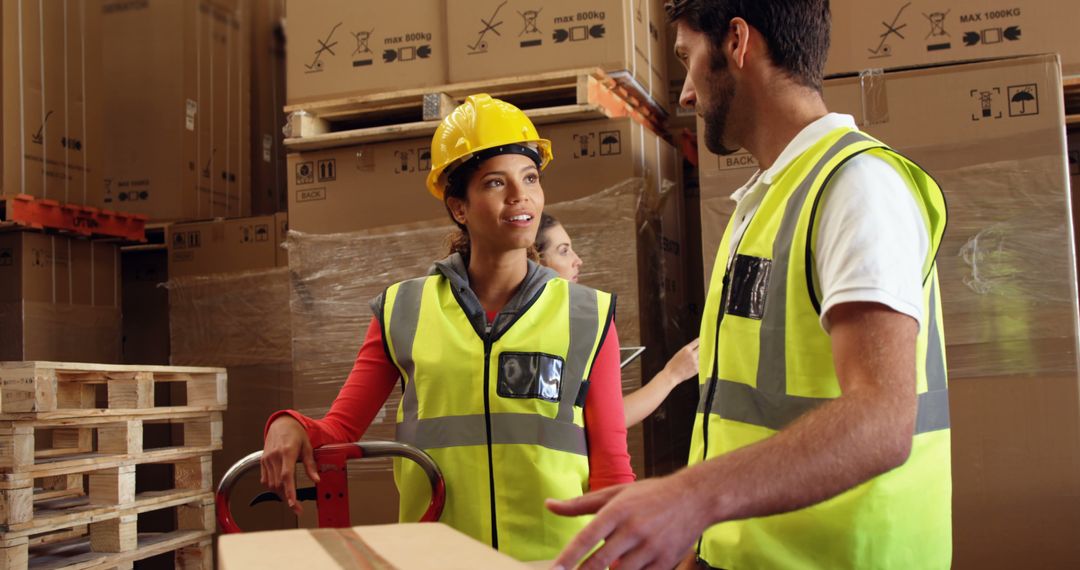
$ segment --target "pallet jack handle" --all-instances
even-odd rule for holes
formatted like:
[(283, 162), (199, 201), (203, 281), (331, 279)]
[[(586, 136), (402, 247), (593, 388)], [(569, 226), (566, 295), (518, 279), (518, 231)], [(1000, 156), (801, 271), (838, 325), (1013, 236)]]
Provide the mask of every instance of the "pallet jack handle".
[[(349, 511), (349, 495), (346, 461), (367, 458), (390, 457), (407, 458), (417, 463), (424, 471), (431, 485), (431, 500), (420, 522), (433, 522), (438, 520), (444, 507), (446, 491), (441, 471), (432, 458), (422, 450), (407, 444), (389, 441), (364, 441), (352, 443), (327, 445), (313, 450), (320, 478), (315, 488), (318, 514), (318, 524), (320, 528), (339, 528), (351, 526)], [(263, 451), (258, 451), (250, 454), (236, 463), (226, 472), (218, 486), (215, 498), (216, 513), (220, 530), (225, 534), (242, 532), (232, 515), (230, 505), (230, 496), (233, 487), (242, 474), (259, 466)]]

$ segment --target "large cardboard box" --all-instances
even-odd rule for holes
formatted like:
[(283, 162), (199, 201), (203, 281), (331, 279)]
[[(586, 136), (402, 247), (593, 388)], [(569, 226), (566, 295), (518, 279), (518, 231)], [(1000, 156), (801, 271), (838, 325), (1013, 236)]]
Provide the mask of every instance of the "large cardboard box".
[(528, 0), (446, 0), (449, 53), (449, 78), (452, 83), (531, 75), (546, 72), (593, 67), (612, 71), (627, 70), (656, 101), (663, 105), (667, 99), (666, 56), (663, 52), (668, 31), (661, 0), (548, 0), (542, 3)]
[[(443, 218), (449, 221), (444, 205), (427, 192), (425, 182), (430, 166), (430, 137), (290, 154), (288, 158), (289, 188), (289, 212), (292, 228), (298, 231), (324, 234), (355, 231)], [(635, 175), (644, 175), (647, 166), (639, 163), (646, 156), (656, 156), (658, 149), (646, 154), (646, 145), (669, 147), (646, 129), (628, 119), (583, 121), (539, 126), (540, 135), (551, 140), (555, 159), (542, 174), (547, 203), (580, 198), (604, 189)]]
[(850, 74), (869, 69), (893, 69), (983, 59), (1057, 52), (1061, 54), (1064, 74), (1069, 75), (1080, 73), (1080, 46), (1075, 37), (1075, 22), (1080, 21), (1080, 4), (1071, 0), (949, 0), (889, 0), (882, 2), (868, 2), (857, 0), (835, 0), (831, 2), (832, 20), (832, 41), (826, 68), (826, 75)]
[[(169, 313), (171, 363), (175, 365), (220, 365), (228, 368), (230, 407), (224, 414), (223, 448), (213, 457), (215, 482), (238, 459), (262, 448), (263, 425), (273, 412), (293, 407), (289, 312), (289, 282), (286, 253), (281, 247), (287, 227), (286, 214), (173, 225), (167, 229)], [(234, 514), (242, 530), (270, 530), (295, 526), (295, 517), (281, 503), (265, 503), (249, 508), (245, 502), (262, 490), (256, 471), (241, 478), (233, 493)]]
[(10, 0), (2, 5), (3, 76), (2, 107), (3, 140), (2, 191), (8, 194), (20, 193), (66, 202), (96, 206), (102, 203), (102, 159), (107, 139), (102, 137), (101, 90), (102, 61), (100, 16), (93, 6), (78, 0), (35, 1), (31, 0)]
[(31, 232), (9, 232), (0, 234), (0, 360), (51, 360), (81, 362), (118, 363), (120, 358), (121, 315), (118, 248), (113, 244)]
[[(1077, 294), (1059, 66), (1056, 57), (1042, 56), (888, 73), (869, 84), (853, 78), (826, 81), (825, 97), (831, 110), (853, 114), (862, 127), (922, 165), (942, 185), (949, 207), (949, 221), (938, 257), (949, 373), (953, 447), (954, 568), (1058, 567), (1080, 558), (1080, 546), (1071, 530), (1080, 524), (1080, 386), (1077, 367)], [(742, 160), (708, 156), (702, 147), (703, 248), (709, 268), (733, 205), (727, 196), (749, 178), (755, 167), (736, 168)]]
[(260, 0), (251, 2), (252, 67), (250, 76), (251, 114), (251, 139), (249, 143), (251, 154), (251, 215), (263, 215), (286, 211), (285, 157), (282, 128), (286, 122), (286, 116), (283, 110), (285, 103), (285, 40), (283, 22), (285, 10), (285, 0)]
[(287, 102), (291, 105), (310, 101), (335, 99), (357, 94), (441, 85), (447, 83), (447, 61), (444, 0), (398, 0), (390, 10), (384, 3), (346, 0), (287, 0), (289, 48), (287, 58)]
[(167, 229), (166, 233), (169, 255), (168, 273), (171, 278), (251, 271), (287, 266), (287, 252), (281, 247), (288, 229), (288, 216), (284, 212), (276, 215), (172, 224)]
[(392, 568), (403, 570), (425, 570), (432, 568), (451, 570), (472, 570), (476, 569), (507, 570), (527, 569), (534, 566), (519, 562), (441, 523), (416, 523), (403, 525), (358, 526), (351, 529), (303, 529), (264, 533), (223, 535), (219, 542), (219, 567), (223, 570), (245, 570), (251, 568), (271, 570), (291, 570), (297, 568)]
[(102, 0), (89, 4), (101, 11), (104, 59), (109, 62), (105, 74), (105, 136), (109, 143), (105, 158), (105, 205), (114, 209), (145, 214), (154, 220), (204, 219), (251, 213), (249, 59), (251, 46), (246, 2), (235, 0), (180, 0), (168, 2), (131, 2), (127, 0)]

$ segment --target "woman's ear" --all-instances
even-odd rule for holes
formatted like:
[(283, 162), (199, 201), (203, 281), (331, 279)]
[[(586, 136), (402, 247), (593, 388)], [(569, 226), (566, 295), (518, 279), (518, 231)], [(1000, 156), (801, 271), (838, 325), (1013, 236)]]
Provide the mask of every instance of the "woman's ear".
[(463, 225), (466, 225), (465, 206), (465, 201), (454, 197), (448, 197), (446, 202), (449, 211), (456, 222)]

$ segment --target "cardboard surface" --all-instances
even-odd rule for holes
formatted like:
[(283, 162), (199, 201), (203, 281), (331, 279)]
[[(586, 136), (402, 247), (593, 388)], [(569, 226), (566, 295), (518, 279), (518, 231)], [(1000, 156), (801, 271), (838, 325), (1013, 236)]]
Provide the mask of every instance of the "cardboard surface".
[(287, 57), (287, 101), (290, 105), (308, 101), (336, 99), (356, 94), (407, 89), (445, 84), (447, 80), (447, 62), (444, 0), (397, 0), (390, 10), (383, 3), (345, 0), (287, 0), (289, 47)]
[(3, 193), (22, 193), (44, 198), (94, 206), (102, 205), (102, 154), (107, 145), (102, 135), (101, 95), (101, 74), (102, 64), (100, 15), (92, 6), (77, 0), (58, 0), (46, 3), (29, 0), (11, 0), (2, 5), (3, 77), (2, 103)]
[(1065, 75), (1080, 74), (1080, 44), (1076, 40), (1075, 22), (1080, 21), (1080, 4), (1071, 0), (948, 0), (891, 0), (883, 2), (868, 2), (857, 0), (835, 0), (831, 2), (832, 22), (831, 47), (826, 67), (826, 75), (859, 73), (863, 69), (879, 68), (892, 69), (982, 59), (1059, 52), (1061, 56)]
[[(825, 98), (831, 110), (853, 114), (863, 128), (925, 167), (943, 187), (949, 208), (949, 222), (938, 257), (950, 386), (953, 450), (954, 568), (1004, 568), (1027, 565), (1063, 566), (1080, 557), (1080, 546), (1070, 530), (1080, 524), (1080, 391), (1077, 369), (1077, 292), (1063, 119), (1060, 73), (1056, 58), (1043, 56), (892, 73), (861, 86), (858, 77), (826, 81)], [(753, 175), (754, 167), (738, 168), (702, 149), (702, 245), (709, 274), (722, 231), (735, 205), (727, 196)]]
[(7, 232), (0, 235), (0, 360), (46, 360), (109, 363), (119, 363), (121, 328), (118, 249), (116, 245), (32, 232)]
[(273, 215), (210, 221), (172, 224), (167, 228), (166, 239), (169, 255), (169, 274), (171, 278), (257, 270), (287, 266), (287, 252), (281, 247), (288, 229), (288, 218), (286, 213)]
[[(430, 139), (425, 138), (290, 154), (288, 160), (289, 188), (289, 211), (292, 228), (304, 232), (321, 234), (354, 231), (438, 219), (448, 218), (443, 204), (428, 193), (424, 184), (430, 165)], [(543, 184), (547, 203), (576, 199), (605, 189), (634, 176), (644, 176), (643, 149), (648, 143), (656, 147), (659, 139), (629, 119), (586, 121), (539, 126), (540, 135), (551, 140), (555, 159), (543, 172)]]
[(479, 568), (495, 570), (529, 568), (523, 564), (441, 523), (363, 526), (346, 529), (297, 530), (244, 534), (222, 535), (219, 540), (219, 568), (225, 570), (254, 568), (292, 570), (296, 568), (329, 568), (390, 567), (404, 570), (438, 568), (449, 570), (471, 570)]
[[(1077, 227), (1080, 219), (1080, 187), (1080, 127), (1074, 127), (1067, 132), (1068, 165), (1070, 177), (1070, 185), (1072, 204), (1073, 231), (1075, 237), (1074, 252), (1080, 252), (1080, 232)], [(1078, 264), (1078, 272), (1080, 272), (1080, 264)]]
[(283, 110), (285, 103), (285, 40), (283, 22), (286, 0), (249, 0), (251, 8), (252, 67), (250, 76), (251, 116), (251, 136), (249, 144), (251, 157), (251, 215), (265, 215), (287, 210), (285, 175), (285, 155), (282, 130), (287, 118)]
[(106, 61), (104, 114), (106, 120), (105, 137), (109, 142), (105, 158), (105, 205), (110, 208), (149, 215), (154, 220), (206, 219), (215, 217), (247, 215), (251, 212), (249, 59), (251, 44), (248, 32), (247, 3), (236, 0), (188, 0), (169, 2), (130, 2), (126, 0), (100, 0), (103, 35), (103, 56)]
[(449, 52), (449, 79), (454, 83), (589, 67), (630, 71), (641, 86), (663, 105), (667, 99), (667, 78), (664, 36), (668, 33), (661, 0), (549, 0), (539, 3), (522, 0), (447, 0), (447, 20)]

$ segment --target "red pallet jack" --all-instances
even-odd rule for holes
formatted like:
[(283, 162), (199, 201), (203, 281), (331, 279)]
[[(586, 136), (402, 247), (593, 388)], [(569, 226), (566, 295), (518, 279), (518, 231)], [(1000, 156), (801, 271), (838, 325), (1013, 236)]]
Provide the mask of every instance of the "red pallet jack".
[[(431, 501), (419, 522), (437, 522), (444, 507), (446, 490), (442, 473), (432, 458), (420, 449), (403, 443), (384, 441), (364, 441), (352, 443), (327, 445), (314, 450), (314, 456), (320, 479), (316, 486), (297, 489), (297, 500), (316, 500), (319, 528), (342, 528), (351, 526), (349, 511), (349, 494), (347, 476), (347, 461), (367, 458), (400, 457), (414, 461), (423, 469), (431, 485)], [(215, 497), (217, 521), (221, 532), (226, 534), (242, 532), (233, 518), (230, 507), (230, 497), (233, 486), (243, 473), (259, 467), (262, 451), (250, 454), (233, 465), (226, 473), (219, 484)], [(272, 492), (265, 492), (258, 495), (250, 501), (249, 507), (265, 501), (282, 501), (281, 497)]]

